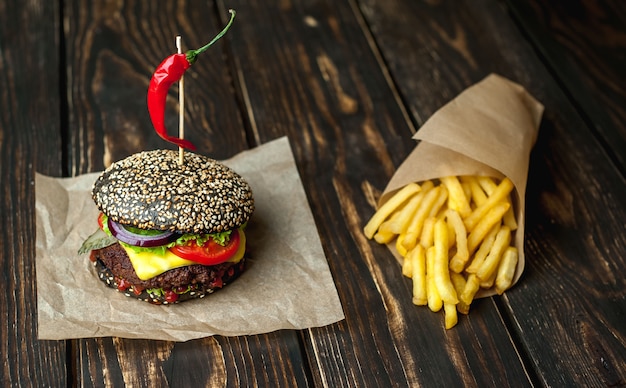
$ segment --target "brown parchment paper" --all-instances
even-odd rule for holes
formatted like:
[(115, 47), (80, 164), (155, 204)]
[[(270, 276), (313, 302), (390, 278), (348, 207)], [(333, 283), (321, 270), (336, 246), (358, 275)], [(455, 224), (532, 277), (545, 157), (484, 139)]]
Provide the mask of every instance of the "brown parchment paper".
[[(483, 175), (501, 179), (505, 176), (509, 177), (515, 186), (513, 201), (519, 226), (515, 232), (513, 241), (519, 252), (519, 259), (513, 284), (519, 280), (525, 266), (524, 245), (525, 198), (530, 152), (535, 143), (544, 107), (521, 86), (496, 74), (492, 74), (467, 89), (432, 115), (412, 138), (421, 141), (399, 167), (389, 182), (379, 201), (379, 207), (389, 199), (391, 195), (406, 184), (452, 175)], [(494, 290), (481, 290), (476, 297), (483, 297), (495, 294)], [(390, 245), (395, 257), (400, 257)]]
[(283, 137), (238, 155), (224, 162), (245, 178), (252, 188), (255, 199), (256, 210), (248, 224), (246, 235), (250, 257), (249, 266), (238, 280), (206, 298), (170, 306), (156, 306), (130, 298), (106, 286), (97, 278), (87, 255), (78, 255), (77, 251), (85, 238), (95, 231), (98, 211), (90, 196), (91, 187), (99, 173), (88, 174), (73, 178), (53, 178), (36, 174), (36, 223), (37, 227), (36, 260), (38, 319), (38, 338), (43, 339), (61, 339), (110, 336), (178, 341), (182, 341), (214, 335), (232, 336), (264, 333), (282, 329), (300, 329), (323, 326), (344, 319), (343, 312), (287, 138)]

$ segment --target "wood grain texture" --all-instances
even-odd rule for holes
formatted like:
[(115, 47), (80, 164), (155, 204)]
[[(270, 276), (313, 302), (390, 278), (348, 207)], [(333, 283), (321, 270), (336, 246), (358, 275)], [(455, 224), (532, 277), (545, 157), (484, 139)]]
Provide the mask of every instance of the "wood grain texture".
[(626, 76), (623, 71), (626, 58), (626, 5), (623, 1), (615, 0), (594, 1), (586, 0), (566, 1), (562, 0), (536, 1), (507, 1), (508, 6), (526, 34), (545, 60), (548, 67), (581, 112), (582, 117), (598, 134), (599, 139), (620, 168), (622, 175), (626, 175), (626, 114), (623, 108), (626, 104)]
[[(3, 386), (65, 386), (67, 382), (66, 367), (66, 346), (64, 341), (38, 341), (37, 336), (36, 285), (35, 262), (35, 212), (34, 177), (36, 171), (54, 175), (61, 175), (60, 151), (61, 123), (59, 111), (58, 43), (60, 26), (58, 1), (4, 1), (0, 6), (0, 112), (0, 214), (3, 226), (0, 232), (0, 280), (3, 290), (0, 300), (0, 352), (4, 359), (0, 368), (0, 381)], [(32, 21), (25, 24), (22, 20)]]
[[(435, 106), (444, 104), (449, 97), (447, 90), (440, 88), (441, 78), (436, 76), (447, 67), (445, 84), (460, 86), (457, 92), (491, 72), (498, 72), (526, 86), (546, 107), (539, 138), (532, 155), (527, 200), (526, 250), (527, 268), (521, 282), (497, 302), (503, 304), (503, 313), (512, 324), (513, 337), (519, 340), (518, 347), (539, 377), (541, 383), (549, 386), (594, 385), (620, 385), (626, 382), (623, 366), (626, 362), (626, 325), (621, 317), (626, 308), (624, 277), (618, 274), (626, 263), (626, 238), (623, 233), (626, 204), (626, 187), (624, 180), (594, 136), (594, 129), (588, 127), (567, 98), (515, 26), (507, 21), (506, 12), (491, 1), (463, 2), (441, 1), (430, 5), (391, 0), (383, 7), (376, 2), (363, 0), (362, 6), (401, 93), (417, 117), (425, 117), (422, 101), (428, 100)], [(451, 58), (458, 45), (446, 42), (470, 42), (460, 55), (475, 60), (456, 63), (448, 60), (445, 65), (427, 60), (437, 53), (440, 58)], [(419, 82), (403, 82), (402, 76), (408, 74), (417, 62), (425, 75)], [(423, 22), (418, 17), (428, 14), (430, 20)], [(397, 21), (393, 30), (389, 28), (392, 20)], [(444, 32), (440, 25), (455, 33)], [(620, 128), (610, 128), (617, 134)]]
[(82, 386), (93, 387), (113, 385), (161, 387), (174, 386), (202, 386), (213, 387), (268, 386), (283, 387), (306, 386), (309, 380), (307, 364), (302, 356), (298, 339), (294, 331), (278, 331), (262, 335), (234, 337), (215, 336), (181, 343), (143, 340), (129, 340), (117, 338), (102, 338), (80, 341), (75, 344), (76, 348), (78, 383)]
[[(372, 212), (375, 200), (397, 166), (415, 145), (410, 138), (414, 130), (383, 70), (374, 71), (381, 63), (374, 52), (365, 25), (349, 2), (313, 1), (293, 1), (274, 4), (227, 3), (239, 9), (243, 19), (247, 13), (263, 19), (265, 23), (240, 23), (232, 35), (233, 51), (258, 135), (262, 142), (285, 134), (289, 137), (346, 315), (346, 320), (327, 327), (307, 330), (303, 335), (305, 347), (310, 360), (315, 386), (413, 386), (435, 381), (444, 386), (481, 385), (504, 381), (528, 381), (528, 376), (497, 310), (490, 302), (479, 303), (478, 312), (455, 332), (445, 332), (441, 316), (412, 306), (409, 281), (400, 275), (398, 264), (385, 248), (367, 241), (361, 229)], [(484, 348), (498, 351), (498, 356), (486, 363), (476, 358)], [(272, 35), (272, 41), (263, 38)]]
[(215, 337), (222, 349), (223, 357), (227, 366), (225, 377), (226, 386), (239, 387), (263, 386), (272, 387), (302, 387), (311, 385), (310, 367), (303, 355), (300, 342), (297, 338), (297, 332), (292, 330), (280, 330), (269, 334), (237, 337)]
[[(626, 264), (626, 182), (624, 177), (623, 78), (623, 5), (613, 0), (588, 1), (402, 0), (289, 0), (254, 2), (239, 0), (160, 2), (121, 1), (5, 1), (0, 2), (0, 214), (4, 225), (0, 237), (0, 281), (6, 288), (0, 299), (0, 353), (5, 356), (0, 375), (3, 386), (373, 386), (622, 386), (626, 384), (626, 280), (623, 274)], [(187, 73), (187, 134), (202, 153), (220, 159), (281, 136), (288, 135), (347, 319), (332, 325), (300, 331), (284, 330), (262, 335), (234, 337), (215, 336), (181, 343), (113, 338), (54, 341), (37, 341), (34, 171), (63, 177), (95, 170), (138, 150), (169, 147), (153, 132), (145, 106), (145, 92), (154, 67), (175, 49), (173, 36), (182, 32), (186, 47), (199, 47), (225, 25), (228, 7), (239, 11), (233, 29)], [(361, 231), (388, 179), (415, 145), (409, 136), (442, 105), (490, 72), (497, 72), (527, 87), (547, 108), (532, 156), (527, 199), (526, 271), (519, 284), (503, 296), (479, 300), (452, 331), (443, 329), (443, 315), (411, 305), (411, 286), (386, 248), (366, 240)], [(177, 128), (176, 86), (168, 97), (167, 126)]]
[(134, 386), (157, 387), (180, 386), (224, 386), (226, 381), (226, 368), (221, 348), (214, 337), (183, 343), (160, 341), (136, 340), (127, 340), (116, 338), (103, 338), (82, 342), (78, 348), (79, 369), (81, 373), (80, 386)]
[[(215, 36), (225, 24), (225, 20), (220, 20), (211, 2), (191, 1), (162, 4), (131, 1), (109, 2), (67, 1), (65, 7), (64, 20), (67, 51), (67, 83), (69, 102), (69, 125), (71, 129), (68, 163), (72, 175), (101, 169), (112, 162), (142, 150), (176, 147), (158, 137), (151, 124), (146, 106), (146, 94), (152, 73), (163, 59), (176, 52), (175, 37), (179, 33), (183, 38), (184, 50), (202, 46)], [(226, 56), (229, 38), (228, 33), (197, 61), (186, 73), (185, 100), (185, 137), (195, 144), (199, 153), (223, 160), (248, 147), (245, 130)], [(166, 114), (166, 125), (170, 134), (178, 134), (178, 85), (174, 84), (168, 96)]]

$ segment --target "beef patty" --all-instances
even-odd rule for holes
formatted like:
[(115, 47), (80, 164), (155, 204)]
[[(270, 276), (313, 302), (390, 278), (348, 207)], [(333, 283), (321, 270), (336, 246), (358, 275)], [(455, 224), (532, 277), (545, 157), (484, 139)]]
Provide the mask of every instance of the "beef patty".
[(90, 258), (96, 267), (100, 279), (110, 287), (115, 288), (129, 296), (135, 297), (156, 304), (177, 303), (187, 299), (200, 298), (221, 288), (239, 276), (245, 267), (245, 258), (237, 263), (226, 262), (210, 266), (198, 264), (171, 269), (148, 280), (139, 279), (125, 250), (118, 244), (114, 244), (107, 247), (92, 251)]

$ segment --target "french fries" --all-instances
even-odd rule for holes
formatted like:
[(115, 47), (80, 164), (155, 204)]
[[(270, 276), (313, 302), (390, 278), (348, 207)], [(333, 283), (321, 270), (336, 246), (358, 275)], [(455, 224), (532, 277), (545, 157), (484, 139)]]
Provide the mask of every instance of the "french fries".
[[(413, 288), (413, 296), (412, 300), (414, 305), (427, 305), (428, 300), (427, 297), (426, 258), (426, 254), (425, 250), (421, 245), (417, 245), (411, 252)], [(506, 278), (507, 274), (503, 273), (501, 282), (502, 286), (506, 284)]]
[[(401, 240), (401, 244), (408, 250), (412, 249), (417, 243), (418, 238), (421, 233), (425, 219), (432, 208), (439, 194), (440, 190), (439, 188), (429, 188), (424, 189), (429, 191), (424, 196), (411, 222), (407, 224), (406, 232)], [(401, 236), (404, 233), (400, 233)]]
[(471, 209), (465, 191), (462, 186), (458, 178), (454, 176), (447, 177), (442, 177), (441, 180), (447, 189), (449, 194), (448, 199), (448, 207), (457, 211), (464, 217), (466, 217), (471, 213)]
[(498, 232), (492, 247), (489, 253), (481, 265), (476, 273), (479, 279), (486, 281), (496, 272), (503, 252), (510, 244), (511, 232), (507, 226), (502, 226)]
[(442, 308), (443, 302), (440, 295), (437, 287), (435, 278), (434, 274), (435, 262), (436, 251), (434, 245), (426, 250), (427, 271), (426, 269), (427, 291), (427, 304), (431, 311), (436, 312)]
[(507, 289), (511, 286), (512, 280), (514, 275), (518, 260), (518, 253), (517, 248), (513, 247), (508, 247), (503, 254), (500, 265), (499, 265), (495, 281), (496, 292), (500, 295)]
[(465, 224), (468, 229), (472, 229), (497, 203), (509, 203), (504, 201), (513, 188), (513, 182), (508, 178), (504, 178), (500, 184), (492, 191), (492, 195), (489, 196), (486, 201), (467, 216), (465, 220)]
[(461, 217), (457, 211), (453, 209), (448, 209), (445, 213), (448, 223), (452, 225), (455, 233), (456, 247), (456, 252), (450, 261), (450, 269), (456, 273), (460, 273), (469, 259), (469, 253), (467, 243), (467, 234), (465, 226)]
[(434, 261), (433, 276), (440, 296), (443, 301), (448, 304), (454, 304), (458, 303), (458, 299), (450, 278), (449, 269), (448, 246), (448, 229), (443, 218), (435, 223), (434, 238), (434, 248), (435, 246)]
[(412, 183), (405, 186), (398, 192), (377, 211), (364, 228), (364, 233), (367, 238), (371, 239), (380, 226), (387, 218), (393, 212), (404, 203), (407, 198), (419, 191), (421, 187), (414, 183)]
[(412, 280), (412, 302), (416, 305), (426, 306), (434, 312), (444, 311), (446, 330), (453, 327), (459, 322), (457, 313), (468, 314), (472, 302), (480, 289), (494, 289), (499, 295), (511, 287), (519, 259), (517, 247), (511, 246), (512, 237), (517, 225), (511, 199), (514, 186), (508, 177), (498, 181), (490, 177), (474, 176), (450, 176), (421, 183), (410, 183), (399, 190), (382, 206), (374, 214), (364, 228), (365, 236), (382, 244), (394, 243), (397, 251), (403, 257), (402, 274)]

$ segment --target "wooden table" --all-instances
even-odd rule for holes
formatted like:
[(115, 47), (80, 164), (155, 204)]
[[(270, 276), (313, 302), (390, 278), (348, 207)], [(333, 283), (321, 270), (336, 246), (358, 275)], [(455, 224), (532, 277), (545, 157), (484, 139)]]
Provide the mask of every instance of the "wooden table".
[[(626, 57), (626, 9), (622, 1), (492, 0), (453, 1), (363, 0), (221, 1), (151, 2), (119, 1), (4, 0), (0, 2), (0, 190), (1, 239), (0, 352), (4, 357), (0, 380), (5, 386), (321, 386), (626, 386)], [(51, 341), (37, 340), (34, 172), (67, 177), (102, 169), (107, 164), (135, 152), (165, 146), (152, 129), (145, 106), (145, 93), (153, 68), (173, 50), (173, 36), (180, 32), (189, 48), (199, 46), (226, 24), (228, 7), (238, 10), (237, 20), (225, 38), (195, 64), (186, 82), (187, 136), (204, 153), (219, 160), (285, 135), (289, 139), (347, 319), (325, 327), (238, 337), (212, 337), (180, 343), (112, 338)], [(410, 280), (402, 277), (389, 251), (363, 238), (362, 227), (373, 212), (373, 202), (415, 143), (409, 138), (439, 107), (493, 71), (523, 85), (546, 106), (538, 140), (531, 156), (527, 202), (526, 243), (527, 268), (520, 282), (503, 296), (478, 300), (453, 330), (444, 330), (442, 316), (411, 304)], [(171, 94), (168, 117), (176, 121), (176, 96)]]

